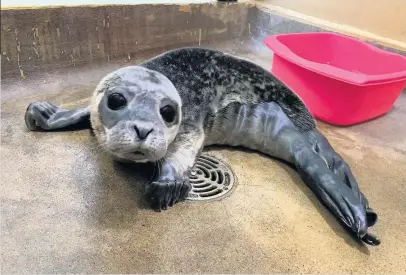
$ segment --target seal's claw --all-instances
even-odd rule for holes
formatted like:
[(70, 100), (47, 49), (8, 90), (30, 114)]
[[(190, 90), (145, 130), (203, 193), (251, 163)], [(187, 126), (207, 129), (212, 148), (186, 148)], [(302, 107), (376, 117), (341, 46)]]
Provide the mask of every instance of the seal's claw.
[(374, 235), (370, 233), (367, 233), (362, 239), (362, 241), (368, 244), (373, 246), (377, 246), (380, 245), (381, 242), (379, 238)]
[(159, 211), (163, 210), (167, 210), (168, 206), (172, 206), (176, 203), (184, 200), (191, 189), (191, 186), (188, 180), (173, 180), (169, 181), (165, 180), (163, 181), (155, 181), (147, 185), (145, 190), (146, 198), (149, 202), (152, 208)]

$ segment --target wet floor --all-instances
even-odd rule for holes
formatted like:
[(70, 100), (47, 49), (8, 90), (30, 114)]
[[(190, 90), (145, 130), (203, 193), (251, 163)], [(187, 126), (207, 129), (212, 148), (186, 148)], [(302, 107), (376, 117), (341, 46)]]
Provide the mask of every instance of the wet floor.
[[(107, 73), (125, 64), (118, 62), (49, 72), (22, 81), (3, 80), (1, 95), (1, 236), (2, 252), (1, 273), (102, 273), (306, 273), (401, 273), (406, 271), (406, 250), (404, 244), (406, 224), (406, 126), (406, 93), (402, 94), (389, 114), (369, 122), (351, 127), (335, 127), (319, 122), (318, 127), (329, 139), (332, 144), (351, 166), (362, 190), (380, 217), (372, 231), (383, 240), (380, 247), (368, 247), (355, 242), (320, 203), (291, 168), (277, 161), (255, 153), (221, 148), (210, 149), (208, 153), (228, 162), (238, 178), (238, 186), (230, 196), (220, 201), (205, 203), (181, 203), (164, 212), (156, 213), (146, 207), (140, 195), (144, 183), (149, 179), (151, 168), (147, 165), (120, 166), (100, 151), (89, 130), (49, 133), (28, 132), (24, 124), (23, 115), (28, 104), (33, 101), (48, 100), (64, 107), (85, 106), (97, 82)], [(272, 59), (268, 51), (248, 51), (235, 44), (209, 46), (221, 48), (269, 67)]]

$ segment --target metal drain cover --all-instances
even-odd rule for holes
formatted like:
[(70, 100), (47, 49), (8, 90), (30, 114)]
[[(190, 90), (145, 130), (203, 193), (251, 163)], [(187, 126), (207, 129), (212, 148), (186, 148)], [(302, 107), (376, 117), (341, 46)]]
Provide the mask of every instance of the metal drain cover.
[(192, 188), (186, 200), (205, 201), (219, 199), (232, 191), (236, 184), (236, 179), (231, 169), (223, 162), (211, 156), (203, 154), (197, 158), (195, 165), (190, 174), (190, 181)]

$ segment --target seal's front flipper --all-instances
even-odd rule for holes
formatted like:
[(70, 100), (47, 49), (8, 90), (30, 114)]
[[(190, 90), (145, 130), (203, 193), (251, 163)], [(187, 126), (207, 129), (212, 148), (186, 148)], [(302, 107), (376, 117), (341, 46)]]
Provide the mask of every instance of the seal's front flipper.
[(30, 104), (27, 109), (25, 115), (25, 121), (26, 125), (31, 131), (40, 130), (48, 130), (46, 131), (59, 130), (69, 128), (75, 129), (76, 127), (81, 128), (90, 128), (90, 113), (89, 108), (79, 108), (71, 110), (66, 110), (58, 107), (51, 103), (47, 102), (36, 102)]
[(156, 175), (155, 179), (151, 183), (147, 183), (145, 191), (146, 198), (149, 202), (150, 206), (156, 211), (167, 210), (168, 207), (171, 207), (175, 204), (185, 199), (187, 195), (190, 191), (192, 187), (189, 180), (189, 170), (185, 171), (182, 176), (176, 171), (172, 163), (164, 161), (161, 167), (158, 169), (160, 173)]
[(184, 131), (178, 134), (174, 141), (170, 144), (165, 158), (161, 160), (157, 163), (159, 172), (151, 183), (147, 184), (145, 191), (146, 198), (153, 209), (158, 211), (165, 210), (170, 206), (185, 199), (192, 188), (189, 179), (190, 172), (194, 165), (196, 158), (203, 147), (204, 135), (203, 130), (190, 126), (183, 125)]
[(313, 148), (301, 141), (293, 146), (294, 152), (294, 159), (296, 168), (304, 181), (313, 191), (320, 200), (345, 226), (355, 233), (358, 238), (371, 245), (380, 245), (379, 239), (367, 232), (369, 226), (367, 211), (363, 202), (349, 184), (342, 179), (340, 175), (333, 172), (324, 158), (319, 155)]

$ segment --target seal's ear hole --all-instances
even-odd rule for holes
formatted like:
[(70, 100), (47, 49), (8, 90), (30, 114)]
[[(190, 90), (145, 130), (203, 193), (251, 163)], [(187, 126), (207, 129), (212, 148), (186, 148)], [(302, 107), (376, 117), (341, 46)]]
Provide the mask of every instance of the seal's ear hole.
[(170, 105), (166, 105), (160, 109), (160, 113), (162, 117), (165, 121), (165, 122), (170, 123), (174, 122), (176, 115), (176, 111), (174, 107)]
[(109, 96), (107, 102), (108, 108), (110, 108), (112, 110), (118, 110), (126, 106), (127, 102), (126, 98), (121, 94), (119, 93), (114, 93), (110, 95)]

